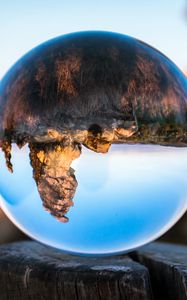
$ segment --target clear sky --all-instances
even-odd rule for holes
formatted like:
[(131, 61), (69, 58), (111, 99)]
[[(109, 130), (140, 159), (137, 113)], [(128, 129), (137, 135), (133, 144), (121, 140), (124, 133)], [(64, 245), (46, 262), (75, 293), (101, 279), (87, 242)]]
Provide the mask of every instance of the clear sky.
[(96, 0), (92, 1), (86, 0), (50, 0), (33, 0), (29, 1), (21, 0), (0, 0), (0, 55), (1, 59), (0, 68), (0, 79), (8, 69), (18, 58), (38, 44), (53, 37), (66, 33), (83, 30), (106, 30), (119, 32), (136, 37), (152, 45), (160, 50), (168, 56), (183, 70), (187, 70), (187, 18), (185, 21), (185, 12), (186, 0), (112, 0)]

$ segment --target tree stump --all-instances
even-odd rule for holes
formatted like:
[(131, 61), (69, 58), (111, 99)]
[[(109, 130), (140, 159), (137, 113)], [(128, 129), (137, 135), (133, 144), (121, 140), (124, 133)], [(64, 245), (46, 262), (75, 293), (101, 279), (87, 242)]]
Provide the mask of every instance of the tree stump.
[(127, 255), (122, 255), (106, 257), (83, 257), (64, 254), (60, 251), (40, 244), (32, 241), (25, 241), (4, 245), (0, 247), (0, 300), (88, 300), (145, 300), (149, 299), (160, 300), (182, 300), (187, 299), (187, 247), (163, 243), (153, 243), (143, 247)]
[(150, 275), (152, 288), (154, 295), (154, 299), (157, 300), (167, 299), (172, 300), (187, 300), (187, 247), (173, 244), (161, 243), (153, 243), (139, 249), (131, 256), (136, 260), (148, 268)]
[(149, 277), (149, 273), (146, 267), (132, 260), (129, 256), (125, 255), (109, 257), (83, 257), (64, 254), (60, 251), (40, 244), (31, 240), (26, 242), (21, 242), (4, 245), (0, 247), (0, 300), (61, 300), (119, 300), (123, 299), (130, 300), (145, 300), (152, 299), (150, 282)]

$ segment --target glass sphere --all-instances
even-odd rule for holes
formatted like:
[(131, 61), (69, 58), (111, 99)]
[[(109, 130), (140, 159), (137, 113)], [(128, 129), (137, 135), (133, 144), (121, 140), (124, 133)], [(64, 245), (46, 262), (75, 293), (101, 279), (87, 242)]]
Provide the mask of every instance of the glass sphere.
[(186, 210), (187, 202), (187, 80), (180, 70), (164, 55), (152, 47), (136, 39), (117, 33), (95, 31), (74, 33), (59, 37), (38, 46), (23, 57), (9, 70), (0, 83), (0, 162), (2, 167), (4, 151), (6, 164), (0, 176), (0, 205), (12, 221), (27, 234), (36, 240), (70, 253), (90, 255), (108, 255), (126, 252), (157, 238), (172, 226)]
[[(94, 255), (113, 254), (128, 251), (144, 244), (158, 237), (171, 227), (181, 216), (187, 208), (187, 148), (166, 147), (147, 145), (122, 145), (112, 145), (110, 151), (106, 154), (98, 154), (84, 148), (81, 157), (75, 161), (73, 166), (76, 171), (76, 176), (79, 183), (74, 200), (74, 205), (68, 213), (69, 222), (65, 223), (59, 222), (44, 210), (35, 182), (32, 176), (32, 169), (30, 164), (28, 147), (24, 147), (21, 151), (17, 146), (13, 147), (12, 160), (14, 167), (14, 173), (10, 174), (7, 169), (0, 178), (1, 206), (11, 220), (23, 231), (31, 237), (41, 242), (68, 252)], [(1, 153), (1, 166), (3, 163), (3, 158)]]

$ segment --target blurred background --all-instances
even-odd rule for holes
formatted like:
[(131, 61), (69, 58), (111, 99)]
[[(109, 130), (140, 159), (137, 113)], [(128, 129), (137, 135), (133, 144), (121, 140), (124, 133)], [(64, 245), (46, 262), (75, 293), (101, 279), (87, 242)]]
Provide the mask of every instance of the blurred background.
[[(37, 45), (49, 39), (62, 34), (76, 31), (87, 30), (105, 30), (123, 33), (137, 38), (144, 41), (158, 49), (166, 55), (177, 64), (180, 69), (187, 75), (187, 0), (130, 0), (118, 0), (114, 1), (110, 0), (95, 1), (83, 0), (72, 1), (58, 0), (49, 1), (47, 0), (36, 0), (28, 1), (20, 0), (14, 1), (10, 0), (0, 1), (0, 36), (1, 40), (0, 53), (1, 60), (0, 69), (0, 80), (8, 69), (24, 54)], [(26, 238), (8, 219), (0, 209), (0, 244)], [(187, 244), (187, 214), (185, 214), (177, 224), (161, 238), (161, 240), (178, 243)], [(3, 168), (2, 166), (0, 175), (3, 176)]]

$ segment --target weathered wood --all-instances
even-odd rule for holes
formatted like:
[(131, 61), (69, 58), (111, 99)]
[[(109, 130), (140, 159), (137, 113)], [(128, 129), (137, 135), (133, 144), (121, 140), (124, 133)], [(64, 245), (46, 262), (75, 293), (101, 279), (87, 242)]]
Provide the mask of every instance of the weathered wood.
[(148, 268), (150, 273), (151, 283), (154, 295), (154, 300), (186, 300), (187, 298), (187, 247), (178, 245), (174, 245), (165, 243), (153, 243), (139, 249), (134, 253), (132, 255), (133, 258)]
[(149, 275), (147, 268), (134, 261), (125, 255), (110, 257), (80, 257), (64, 254), (59, 251), (32, 241), (8, 244), (0, 247), (0, 300), (43, 300), (47, 299), (52, 300), (57, 300), (61, 299), (66, 300), (122, 300), (140, 300), (152, 299)]

